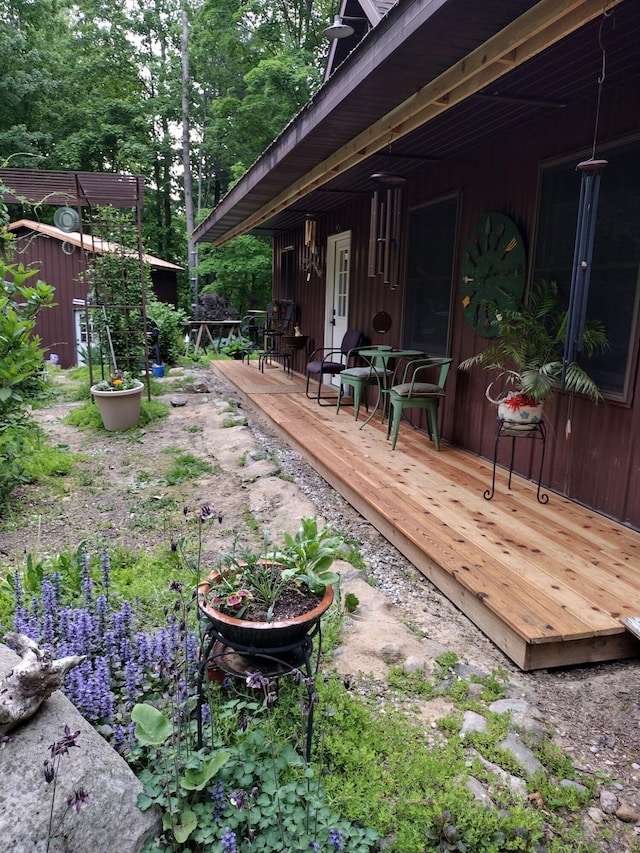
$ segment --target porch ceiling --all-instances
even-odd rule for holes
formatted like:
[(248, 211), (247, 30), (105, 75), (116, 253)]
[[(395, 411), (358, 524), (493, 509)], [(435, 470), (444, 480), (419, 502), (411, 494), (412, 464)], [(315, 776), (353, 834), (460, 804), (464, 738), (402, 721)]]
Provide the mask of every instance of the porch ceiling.
[[(371, 173), (388, 170), (406, 177), (426, 163), (437, 163), (471, 149), (480, 141), (545, 115), (551, 118), (568, 104), (593, 98), (603, 63), (598, 40), (602, 19), (602, 0), (494, 0), (479, 5), (475, 0), (433, 0), (429, 3), (401, 2), (358, 45), (347, 60), (196, 231), (195, 239), (219, 245), (246, 231), (267, 234), (298, 227), (308, 214), (320, 215), (344, 204), (346, 200), (371, 192)], [(603, 22), (602, 39), (606, 52), (606, 88), (640, 73), (640, 0), (612, 0), (616, 12)], [(542, 51), (540, 47), (574, 26), (579, 28)], [(446, 96), (440, 100), (433, 94), (439, 91)], [(506, 48), (519, 44), (514, 53)]]

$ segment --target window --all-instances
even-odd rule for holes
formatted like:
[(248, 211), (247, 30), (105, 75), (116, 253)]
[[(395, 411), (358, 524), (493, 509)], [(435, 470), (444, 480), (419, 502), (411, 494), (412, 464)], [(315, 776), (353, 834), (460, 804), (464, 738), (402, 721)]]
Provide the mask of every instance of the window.
[[(609, 163), (602, 170), (587, 314), (588, 318), (602, 321), (610, 346), (603, 355), (580, 361), (607, 396), (628, 401), (635, 357), (634, 343), (640, 275), (640, 171), (637, 167), (640, 157), (640, 143), (636, 142), (597, 154)], [(580, 173), (576, 171), (578, 157), (569, 162), (545, 168), (541, 177), (539, 217), (533, 280), (555, 280), (558, 284), (562, 299), (568, 306), (580, 188)]]
[(280, 298), (293, 301), (295, 297), (295, 257), (293, 247), (289, 247), (281, 252), (281, 273)]
[(447, 354), (452, 284), (452, 274), (457, 216), (457, 197), (413, 209), (409, 214), (407, 261), (407, 282), (403, 342), (404, 346), (421, 350), (434, 355), (443, 356)]

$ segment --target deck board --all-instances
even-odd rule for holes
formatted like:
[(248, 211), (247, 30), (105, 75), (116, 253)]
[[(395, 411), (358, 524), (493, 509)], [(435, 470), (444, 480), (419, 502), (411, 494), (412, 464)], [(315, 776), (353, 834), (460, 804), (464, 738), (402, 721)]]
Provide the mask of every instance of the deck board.
[(392, 452), (378, 412), (363, 429), (347, 405), (337, 415), (334, 406), (320, 406), (304, 394), (304, 380), (277, 367), (260, 372), (254, 364), (215, 360), (211, 366), (279, 429), (307, 461), (519, 666), (526, 669), (608, 660), (639, 655), (640, 641), (620, 620), (640, 613), (640, 534), (548, 490), (550, 501), (544, 506), (536, 500), (536, 485), (514, 474), (511, 492), (507, 488), (507, 473), (498, 467), (494, 500), (485, 501), (482, 495), (491, 482), (491, 463), (443, 441), (438, 454), (424, 431), (402, 424), (396, 450)]

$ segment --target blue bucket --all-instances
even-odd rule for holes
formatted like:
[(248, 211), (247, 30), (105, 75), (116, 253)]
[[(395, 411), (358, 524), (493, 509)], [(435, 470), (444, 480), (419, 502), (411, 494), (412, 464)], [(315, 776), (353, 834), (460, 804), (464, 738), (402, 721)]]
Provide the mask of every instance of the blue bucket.
[(152, 368), (152, 372), (154, 377), (160, 378), (164, 377), (164, 365), (153, 365)]

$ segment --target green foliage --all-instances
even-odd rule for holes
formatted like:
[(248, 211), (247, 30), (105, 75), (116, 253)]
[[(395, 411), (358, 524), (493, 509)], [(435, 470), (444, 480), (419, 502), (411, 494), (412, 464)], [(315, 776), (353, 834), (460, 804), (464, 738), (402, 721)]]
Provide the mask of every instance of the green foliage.
[(295, 577), (305, 583), (311, 592), (321, 594), (327, 586), (335, 584), (339, 581), (339, 575), (329, 571), (335, 560), (343, 554), (345, 543), (344, 538), (334, 533), (330, 523), (319, 530), (317, 517), (301, 518), (301, 525), (293, 537), (288, 532), (284, 533), (284, 548), (275, 552), (274, 559), (289, 568), (283, 572), (283, 578), (288, 579)]
[[(558, 288), (555, 282), (542, 281), (532, 288), (527, 305), (519, 308), (515, 307), (496, 316), (497, 336), (485, 350), (463, 361), (459, 366), (463, 371), (475, 365), (481, 365), (534, 400), (542, 401), (550, 396), (558, 386), (563, 370), (562, 360), (567, 328), (567, 312), (558, 309)], [(585, 395), (597, 403), (601, 396), (596, 384), (578, 363), (573, 362), (566, 366), (565, 390)], [(589, 356), (603, 351), (609, 345), (601, 323), (593, 322), (586, 326), (583, 341), (584, 355)]]
[(164, 478), (168, 485), (175, 485), (186, 480), (196, 479), (200, 476), (213, 473), (213, 468), (211, 464), (189, 453), (179, 453), (173, 461), (171, 468), (165, 473)]
[(93, 323), (100, 340), (103, 357), (110, 364), (110, 372), (127, 371), (136, 375), (145, 362), (145, 347), (142, 304), (151, 301), (150, 273), (147, 265), (141, 265), (133, 240), (137, 239), (132, 224), (119, 213), (110, 212), (107, 216), (114, 234), (113, 240), (117, 250), (113, 253), (94, 256), (88, 276), (88, 281), (93, 290), (95, 303), (99, 309), (93, 312)]
[(230, 306), (236, 308), (241, 316), (251, 309), (265, 309), (271, 298), (271, 286), (272, 268), (271, 247), (268, 241), (249, 235), (244, 235), (222, 246), (208, 251), (203, 250), (197, 272), (205, 279), (213, 279), (213, 283), (209, 286), (222, 296)]
[(40, 280), (28, 283), (37, 271), (27, 271), (22, 264), (10, 264), (0, 258), (0, 379), (0, 507), (16, 486), (30, 479), (29, 467), (36, 448), (38, 433), (29, 416), (29, 406), (44, 394), (45, 384), (42, 369), (44, 353), (34, 329), (40, 310), (53, 305), (54, 289)]
[(186, 312), (168, 305), (152, 297), (147, 304), (147, 315), (157, 325), (159, 334), (159, 346), (162, 360), (171, 365), (176, 364), (184, 352), (184, 336), (189, 318)]

